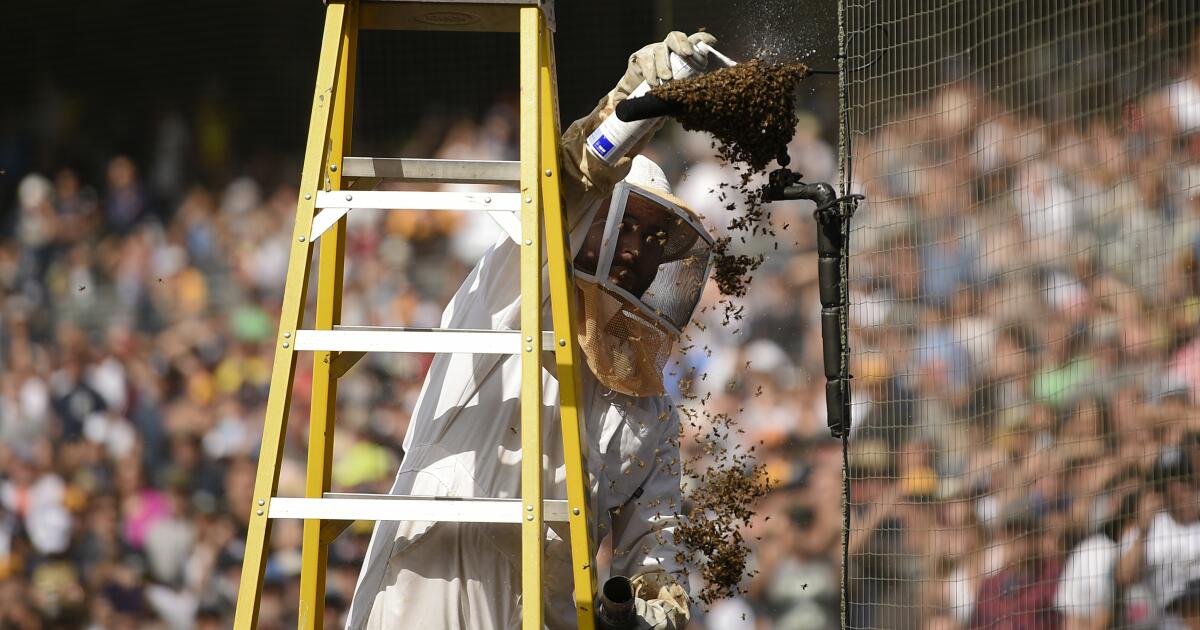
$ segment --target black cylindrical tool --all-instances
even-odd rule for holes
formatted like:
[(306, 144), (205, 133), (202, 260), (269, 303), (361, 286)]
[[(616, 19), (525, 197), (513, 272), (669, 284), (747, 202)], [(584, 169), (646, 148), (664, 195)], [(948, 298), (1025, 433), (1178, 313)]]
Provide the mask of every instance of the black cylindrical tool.
[(624, 122), (632, 122), (665, 116), (674, 116), (679, 110), (679, 105), (663, 99), (653, 94), (649, 93), (640, 97), (628, 98), (618, 103), (615, 108), (616, 117)]
[(622, 576), (614, 576), (605, 582), (600, 592), (597, 613), (598, 629), (603, 630), (632, 630), (636, 628), (635, 599), (632, 584), (629, 578)]

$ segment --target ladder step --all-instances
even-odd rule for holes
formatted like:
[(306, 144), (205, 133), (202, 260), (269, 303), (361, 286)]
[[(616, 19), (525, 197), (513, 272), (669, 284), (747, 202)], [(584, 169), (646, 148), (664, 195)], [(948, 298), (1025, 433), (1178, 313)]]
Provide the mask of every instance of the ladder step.
[(478, 211), (499, 211), (518, 212), (520, 207), (520, 194), (515, 192), (400, 191), (368, 191), (335, 190), (317, 192), (316, 208), (421, 210)]
[(316, 207), (322, 210), (313, 218), (310, 240), (314, 241), (352, 209), (431, 210), (462, 211), (485, 211), (493, 214), (502, 213), (513, 214), (520, 210), (520, 194), (513, 192), (491, 192), (379, 191), (335, 190), (317, 192)]
[(360, 177), (433, 183), (518, 184), (520, 179), (520, 163), (516, 161), (494, 161), (400, 158), (346, 157), (343, 161), (343, 176), (354, 178)]
[[(371, 521), (431, 521), (497, 523), (521, 523), (526, 512), (520, 499), (426, 497), (345, 493), (325, 493), (322, 498), (306, 498), (274, 497), (270, 503), (268, 518), (279, 519), (364, 520)], [(568, 508), (566, 500), (544, 500), (543, 505), (543, 520), (554, 522), (567, 522)]]
[[(523, 344), (520, 331), (465, 329), (339, 326), (331, 330), (296, 330), (295, 349), (301, 351), (377, 352), (504, 354), (521, 353)], [(553, 332), (545, 331), (542, 338), (543, 348), (553, 348)]]

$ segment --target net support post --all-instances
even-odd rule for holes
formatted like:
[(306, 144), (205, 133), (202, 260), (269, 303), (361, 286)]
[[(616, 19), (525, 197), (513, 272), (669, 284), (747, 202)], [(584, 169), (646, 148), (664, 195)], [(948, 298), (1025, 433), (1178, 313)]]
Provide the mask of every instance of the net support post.
[(814, 191), (816, 197), (825, 197), (828, 201), (817, 199), (818, 207), (814, 213), (817, 231), (819, 297), (821, 302), (821, 324), (824, 373), (826, 380), (827, 423), (833, 437), (840, 438), (849, 432), (851, 419), (850, 410), (851, 400), (847, 342), (848, 312), (847, 272), (844, 259), (847, 249), (845, 225), (853, 211), (856, 198), (835, 199)]
[(850, 427), (850, 385), (848, 335), (848, 223), (862, 195), (852, 194), (839, 197), (831, 184), (820, 182), (806, 183), (801, 180), (801, 175), (787, 168), (787, 156), (785, 150), (780, 157), (781, 168), (770, 173), (760, 197), (767, 202), (786, 200), (806, 200), (816, 203), (814, 214), (817, 232), (819, 298), (822, 306), (821, 316), (822, 348), (829, 429), (835, 438), (845, 437)]

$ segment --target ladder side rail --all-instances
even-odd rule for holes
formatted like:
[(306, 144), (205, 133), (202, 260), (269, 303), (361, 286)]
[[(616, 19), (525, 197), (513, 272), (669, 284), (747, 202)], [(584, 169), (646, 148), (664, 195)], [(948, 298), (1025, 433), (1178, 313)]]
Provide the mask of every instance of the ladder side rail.
[(588, 505), (589, 487), (583, 437), (586, 426), (581, 404), (582, 396), (581, 360), (576, 343), (575, 296), (569, 238), (569, 228), (562, 203), (560, 183), (561, 172), (560, 135), (558, 120), (556, 73), (552, 35), (547, 28), (541, 38), (541, 59), (539, 86), (543, 107), (541, 125), (544, 216), (552, 318), (556, 341), (555, 351), (560, 397), (560, 417), (565, 467), (572, 568), (578, 630), (594, 630), (595, 621), (593, 597), (598, 587), (593, 558), (595, 553), (589, 528), (590, 509)]
[[(320, 498), (330, 490), (337, 400), (338, 378), (332, 372), (335, 352), (324, 351), (313, 353), (313, 370), (306, 475), (306, 497)], [(345, 169), (330, 168), (339, 165), (351, 148), (353, 124), (358, 34), (359, 0), (348, 0), (333, 108), (327, 155), (323, 166), (325, 190), (340, 188)], [(319, 630), (323, 629), (328, 551), (328, 541), (323, 539), (322, 519), (304, 520), (298, 626), (302, 630)], [(316, 294), (315, 329), (328, 331), (340, 323), (341, 313), (347, 219), (343, 218), (337, 221), (319, 247), (318, 284)]]
[(297, 357), (291, 342), (292, 333), (302, 326), (311, 258), (311, 243), (308, 238), (315, 209), (313, 195), (303, 191), (315, 191), (321, 182), (326, 144), (333, 116), (333, 101), (341, 59), (345, 30), (346, 2), (331, 0), (327, 6), (311, 114), (306, 144), (301, 183), (278, 331), (257, 473), (255, 482), (234, 623), (236, 630), (249, 630), (256, 627), (265, 568), (270, 521), (266, 516), (271, 498), (277, 490), (283, 446)]
[(522, 573), (521, 605), (523, 630), (543, 630), (543, 591), (542, 587), (544, 527), (543, 519), (541, 418), (542, 414), (541, 313), (541, 196), (539, 176), (539, 117), (541, 104), (538, 90), (540, 33), (543, 27), (541, 10), (536, 7), (523, 7), (519, 10), (520, 102), (520, 149), (521, 173), (520, 192), (522, 196), (520, 257), (521, 279), (521, 327), (524, 346), (521, 356), (521, 490), (526, 516), (521, 525)]

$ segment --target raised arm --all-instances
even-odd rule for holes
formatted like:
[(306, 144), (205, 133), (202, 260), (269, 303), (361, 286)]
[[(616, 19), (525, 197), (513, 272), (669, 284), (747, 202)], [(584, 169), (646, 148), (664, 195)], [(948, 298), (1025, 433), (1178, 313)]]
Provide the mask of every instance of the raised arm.
[(562, 185), (565, 208), (568, 214), (568, 224), (573, 228), (595, 204), (608, 196), (615, 185), (628, 174), (632, 157), (641, 152), (662, 123), (656, 123), (651, 132), (611, 167), (586, 150), (586, 139), (614, 109), (617, 103), (623, 100), (644, 81), (655, 85), (672, 78), (668, 55), (672, 52), (704, 63), (706, 53), (703, 47), (694, 46), (701, 41), (710, 46), (717, 39), (709, 33), (701, 32), (688, 36), (675, 30), (663, 41), (645, 46), (630, 56), (626, 72), (617, 85), (601, 99), (592, 112), (571, 124), (564, 133), (561, 140), (563, 169)]

